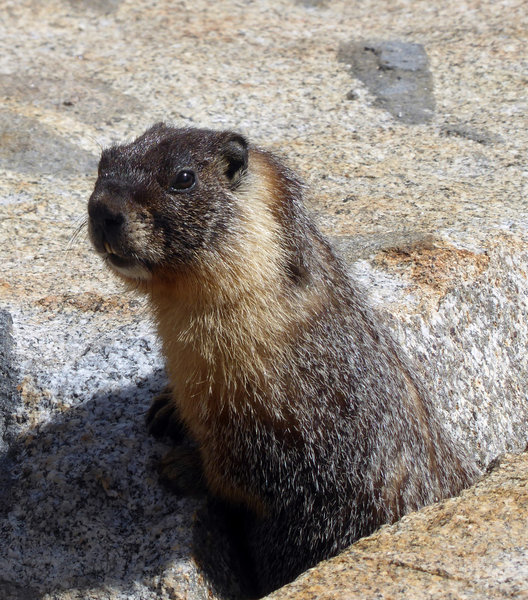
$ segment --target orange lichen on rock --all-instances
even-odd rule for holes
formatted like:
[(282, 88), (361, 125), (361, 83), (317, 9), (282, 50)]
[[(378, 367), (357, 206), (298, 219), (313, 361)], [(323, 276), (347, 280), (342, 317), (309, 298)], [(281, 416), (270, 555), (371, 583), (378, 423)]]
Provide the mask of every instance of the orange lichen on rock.
[(433, 292), (443, 295), (460, 281), (468, 281), (476, 278), (488, 267), (489, 257), (486, 252), (478, 253), (470, 250), (459, 248), (443, 240), (429, 236), (418, 241), (383, 250), (377, 254), (374, 260), (376, 265), (388, 270), (402, 274), (418, 286), (427, 288), (426, 291)]

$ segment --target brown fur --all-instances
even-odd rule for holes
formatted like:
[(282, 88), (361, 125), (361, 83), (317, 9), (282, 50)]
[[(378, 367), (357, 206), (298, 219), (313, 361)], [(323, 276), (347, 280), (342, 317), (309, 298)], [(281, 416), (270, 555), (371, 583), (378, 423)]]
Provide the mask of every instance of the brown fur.
[[(264, 594), (383, 524), (421, 506), (457, 492), (472, 481), (477, 472), (474, 464), (441, 428), (431, 402), (392, 339), (305, 212), (302, 202), (303, 189), (296, 177), (273, 156), (248, 144), (241, 136), (228, 132), (173, 129), (159, 124), (129, 145), (103, 152), (97, 184), (89, 202), (90, 232), (95, 247), (119, 276), (148, 295), (163, 346), (173, 399), (155, 402), (149, 418), (158, 433), (165, 423), (182, 424), (196, 443), (196, 459), (176, 450), (162, 464), (162, 473), (177, 484), (185, 480), (183, 463), (200, 464), (208, 492), (242, 510), (246, 550), (253, 561), (255, 590)], [(175, 183), (184, 171), (195, 175), (195, 185), (182, 190)]]

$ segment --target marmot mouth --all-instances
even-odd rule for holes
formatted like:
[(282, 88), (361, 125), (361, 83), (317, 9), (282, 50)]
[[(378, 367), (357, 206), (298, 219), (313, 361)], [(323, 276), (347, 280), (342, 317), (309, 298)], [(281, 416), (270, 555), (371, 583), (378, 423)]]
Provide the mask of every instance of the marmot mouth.
[(128, 279), (139, 280), (149, 280), (151, 277), (149, 270), (141, 261), (133, 257), (128, 257), (117, 254), (108, 242), (104, 242), (104, 246), (105, 252), (102, 253), (102, 257), (107, 264), (112, 270)]
[(118, 268), (125, 268), (133, 266), (138, 262), (133, 258), (124, 256), (116, 252), (114, 248), (106, 241), (104, 241), (103, 244), (105, 252), (103, 252), (103, 258), (108, 261), (114, 266)]
[(134, 266), (137, 264), (137, 261), (131, 258), (123, 257), (114, 253), (107, 252), (105, 258), (114, 266), (118, 268), (126, 268)]

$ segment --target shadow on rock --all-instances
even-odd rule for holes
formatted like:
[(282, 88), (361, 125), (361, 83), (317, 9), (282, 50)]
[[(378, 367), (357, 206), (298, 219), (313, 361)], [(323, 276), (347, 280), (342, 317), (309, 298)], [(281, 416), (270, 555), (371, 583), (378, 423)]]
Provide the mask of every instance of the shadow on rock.
[[(158, 484), (156, 462), (167, 449), (166, 445), (150, 438), (145, 430), (144, 416), (152, 395), (162, 389), (164, 381), (163, 373), (155, 373), (138, 387), (132, 387), (95, 397), (79, 406), (65, 410), (61, 418), (40, 426), (20, 437), (11, 449), (7, 464), (10, 480), (0, 497), (0, 591), (9, 591), (13, 598), (22, 598), (25, 590), (31, 590), (35, 600), (43, 594), (62, 590), (105, 589), (105, 598), (133, 598), (142, 596), (138, 592), (172, 590), (189, 598), (201, 596), (210, 585), (204, 581), (192, 558), (193, 544), (199, 547), (200, 563), (211, 561), (228, 569), (229, 560), (207, 555), (203, 541), (213, 551), (223, 553), (222, 530), (205, 535), (203, 528), (193, 534), (195, 511), (201, 506), (201, 516), (208, 515), (203, 501), (178, 498)], [(226, 573), (218, 577), (220, 587), (233, 586)], [(198, 522), (215, 523), (206, 517)]]

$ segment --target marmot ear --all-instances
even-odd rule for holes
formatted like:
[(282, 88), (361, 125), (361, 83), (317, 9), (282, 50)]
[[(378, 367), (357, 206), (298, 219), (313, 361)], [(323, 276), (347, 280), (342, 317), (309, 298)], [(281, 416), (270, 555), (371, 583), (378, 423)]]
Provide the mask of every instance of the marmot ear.
[(237, 185), (241, 177), (246, 170), (248, 165), (248, 142), (242, 135), (230, 132), (223, 145), (222, 150), (225, 167), (225, 174), (232, 186)]

